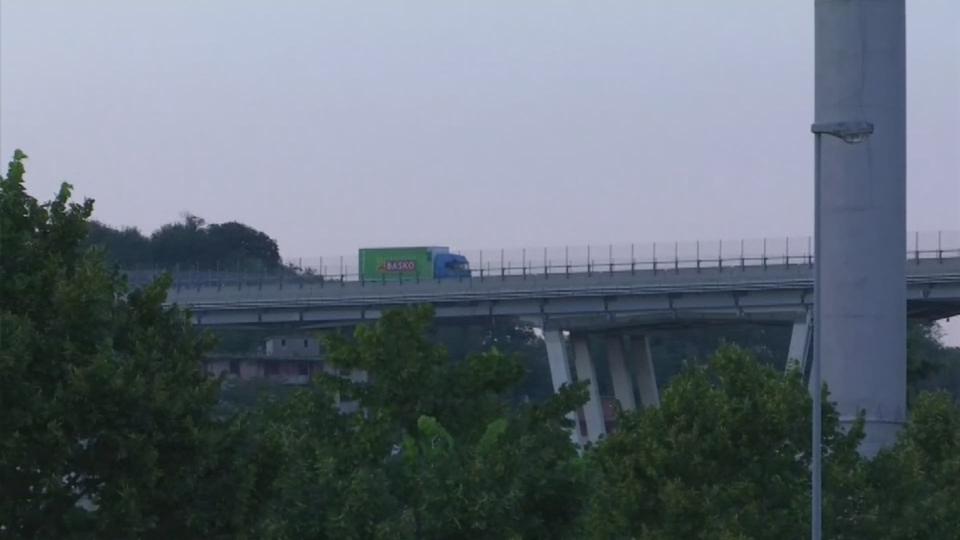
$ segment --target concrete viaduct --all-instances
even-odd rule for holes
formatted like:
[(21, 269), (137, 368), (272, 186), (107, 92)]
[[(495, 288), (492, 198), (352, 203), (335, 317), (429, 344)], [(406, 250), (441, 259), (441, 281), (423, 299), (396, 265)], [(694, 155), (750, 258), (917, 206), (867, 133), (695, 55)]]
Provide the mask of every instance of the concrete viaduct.
[[(808, 258), (799, 262), (783, 261), (777, 264), (743, 264), (743, 260), (715, 261), (711, 267), (682, 265), (638, 269), (636, 264), (599, 266), (592, 270), (570, 272), (568, 268), (542, 268), (539, 272), (514, 275), (495, 273), (457, 280), (410, 282), (367, 282), (298, 277), (244, 280), (207, 277), (176, 280), (167, 301), (189, 309), (198, 325), (213, 327), (264, 327), (279, 325), (313, 329), (348, 326), (376, 320), (384, 311), (405, 306), (431, 304), (438, 319), (472, 320), (496, 317), (518, 317), (542, 329), (555, 388), (572, 381), (574, 371), (578, 379), (598, 380), (587, 345), (587, 334), (603, 333), (607, 339), (608, 362), (616, 398), (624, 409), (656, 405), (659, 401), (646, 330), (666, 324), (697, 325), (720, 321), (774, 321), (793, 325), (788, 359), (805, 369), (812, 339), (813, 261)], [(905, 264), (908, 316), (931, 321), (960, 314), (960, 252), (937, 253), (935, 257), (908, 259)], [(602, 408), (596, 383), (590, 386), (590, 399), (582, 411), (587, 425), (587, 439), (593, 441), (605, 435)]]

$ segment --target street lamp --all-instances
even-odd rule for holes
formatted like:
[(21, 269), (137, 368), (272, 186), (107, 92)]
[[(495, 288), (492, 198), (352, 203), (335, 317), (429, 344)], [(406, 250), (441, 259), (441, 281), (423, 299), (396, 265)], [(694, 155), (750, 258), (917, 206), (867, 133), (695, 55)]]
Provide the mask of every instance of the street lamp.
[(811, 539), (821, 540), (822, 522), (822, 446), (821, 367), (821, 294), (822, 290), (821, 261), (821, 214), (822, 210), (821, 167), (821, 140), (823, 135), (833, 136), (849, 144), (856, 144), (864, 141), (875, 131), (872, 123), (863, 121), (815, 123), (810, 128), (815, 137), (815, 174), (814, 287), (814, 346), (811, 379), (813, 399), (812, 440), (813, 463), (812, 468), (812, 510)]

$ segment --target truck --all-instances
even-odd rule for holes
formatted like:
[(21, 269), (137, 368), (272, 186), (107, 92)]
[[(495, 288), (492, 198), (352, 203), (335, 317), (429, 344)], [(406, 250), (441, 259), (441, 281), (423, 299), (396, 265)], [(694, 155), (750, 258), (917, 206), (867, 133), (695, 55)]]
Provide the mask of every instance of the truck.
[(448, 247), (424, 246), (422, 247), (402, 247), (364, 248), (359, 250), (359, 268), (360, 278), (365, 281), (405, 281), (459, 278), (470, 277), (469, 261), (462, 255), (451, 253)]

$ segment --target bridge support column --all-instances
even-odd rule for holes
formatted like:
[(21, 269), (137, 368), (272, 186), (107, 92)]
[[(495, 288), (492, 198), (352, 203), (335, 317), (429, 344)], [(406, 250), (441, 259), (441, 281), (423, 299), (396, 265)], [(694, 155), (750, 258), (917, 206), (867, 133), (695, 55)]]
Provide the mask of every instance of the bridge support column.
[(813, 329), (811, 313), (807, 313), (803, 319), (794, 322), (790, 340), (785, 370), (799, 369), (805, 379), (809, 362), (812, 343)]
[(586, 334), (574, 335), (572, 337), (577, 375), (579, 381), (588, 380), (589, 398), (583, 409), (587, 430), (587, 440), (594, 443), (606, 434), (602, 404), (599, 394), (598, 382), (595, 367), (589, 352), (588, 342)]
[(649, 338), (644, 335), (642, 336), (633, 336), (631, 339), (631, 351), (633, 358), (634, 367), (636, 372), (636, 381), (641, 403), (643, 407), (658, 407), (660, 402), (659, 395), (650, 347)]
[(623, 341), (623, 336), (619, 334), (609, 334), (606, 339), (607, 351), (607, 356), (615, 397), (619, 403), (622, 410), (629, 411), (636, 409), (636, 401), (633, 386), (633, 381), (626, 366)]
[[(561, 330), (545, 330), (543, 331), (554, 392), (559, 391), (562, 386), (569, 385), (572, 381), (567, 345)], [(580, 446), (582, 442), (577, 415), (572, 412), (567, 417), (573, 422), (574, 427), (571, 433), (571, 437), (575, 445)]]

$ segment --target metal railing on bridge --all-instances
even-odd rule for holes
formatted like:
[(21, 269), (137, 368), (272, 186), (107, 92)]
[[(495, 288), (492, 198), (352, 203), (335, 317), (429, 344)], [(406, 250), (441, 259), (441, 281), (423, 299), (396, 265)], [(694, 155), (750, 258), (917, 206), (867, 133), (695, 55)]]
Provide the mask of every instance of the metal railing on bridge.
[[(466, 250), (454, 250), (467, 258), (471, 266), (469, 275), (458, 279), (503, 279), (510, 277), (561, 276), (575, 274), (612, 274), (624, 272), (678, 272), (682, 269), (739, 269), (774, 266), (779, 268), (800, 265), (812, 266), (814, 262), (812, 237), (755, 238), (754, 239), (676, 242), (660, 242), (529, 248)], [(124, 268), (129, 280), (135, 286), (142, 285), (165, 273), (172, 274), (175, 285), (182, 287), (208, 285), (229, 286), (284, 282), (298, 283), (345, 284), (350, 282), (395, 284), (417, 282), (415, 278), (401, 276), (364, 281), (358, 270), (358, 260), (355, 254), (346, 256), (286, 258), (282, 267), (271, 269), (253, 269), (244, 261), (220, 261), (212, 268), (204, 268), (197, 265), (182, 265), (172, 268)], [(906, 248), (906, 261), (942, 260), (960, 257), (960, 231), (910, 232)]]

